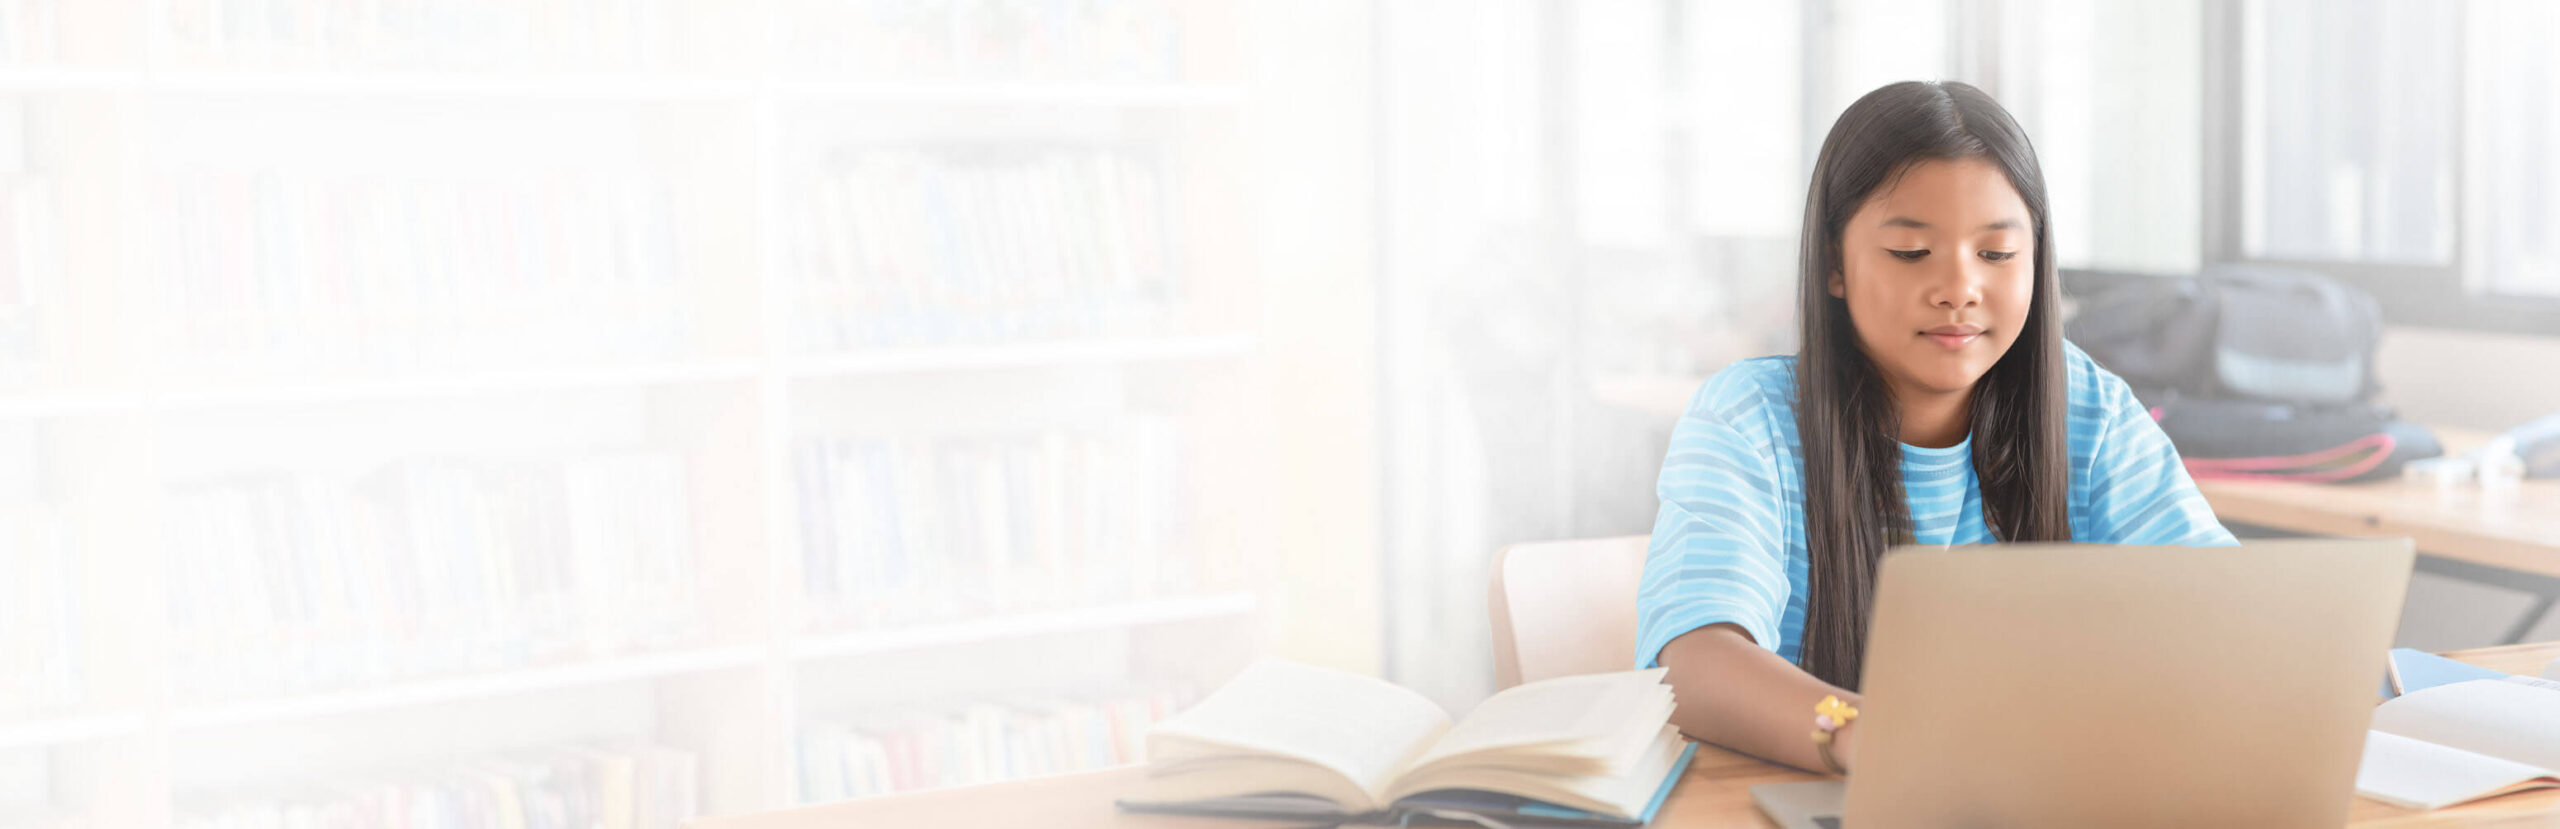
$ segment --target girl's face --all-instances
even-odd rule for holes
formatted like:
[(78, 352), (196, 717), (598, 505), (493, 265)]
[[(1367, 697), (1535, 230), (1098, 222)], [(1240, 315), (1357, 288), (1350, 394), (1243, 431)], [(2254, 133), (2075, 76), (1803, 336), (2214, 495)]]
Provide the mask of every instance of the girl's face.
[(1863, 349), (1900, 400), (1967, 392), (2013, 345), (2031, 307), (2034, 284), (2034, 233), (2025, 204), (1997, 166), (1982, 158), (1919, 161), (1876, 193), (1850, 218), (1842, 236), (1842, 268), (1830, 276), (1828, 293), (1844, 300)]

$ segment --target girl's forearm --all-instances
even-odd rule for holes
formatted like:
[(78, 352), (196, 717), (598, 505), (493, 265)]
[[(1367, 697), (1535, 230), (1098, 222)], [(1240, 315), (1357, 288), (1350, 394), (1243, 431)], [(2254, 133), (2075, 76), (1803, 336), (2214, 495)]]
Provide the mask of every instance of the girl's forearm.
[[(1672, 723), (1688, 736), (1761, 758), (1816, 772), (1827, 772), (1810, 737), (1816, 704), (1826, 695), (1835, 695), (1855, 706), (1859, 697), (1822, 681), (1753, 642), (1736, 624), (1715, 624), (1689, 632), (1671, 641), (1659, 655), (1677, 700)], [(1855, 724), (1842, 731), (1833, 755), (1845, 766), (1852, 760)]]

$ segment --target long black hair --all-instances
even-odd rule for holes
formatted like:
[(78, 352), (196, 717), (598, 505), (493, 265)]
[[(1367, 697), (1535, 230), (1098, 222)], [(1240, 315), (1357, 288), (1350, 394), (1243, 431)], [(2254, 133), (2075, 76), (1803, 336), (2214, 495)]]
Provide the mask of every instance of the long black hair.
[(1845, 300), (1829, 295), (1828, 278), (1843, 267), (1842, 235), (1849, 219), (1878, 189), (1917, 162), (1981, 157), (2000, 169), (2023, 200), (2033, 225), (2033, 299), (2016, 341), (1973, 388), (1970, 416), (1971, 452), (1988, 529), (2004, 542), (2069, 540), (2064, 358), (2045, 187), (2030, 141), (2011, 116), (1990, 96), (1965, 82), (1893, 83), (1862, 96), (1842, 113), (1823, 143), (1809, 186), (1800, 252), (1799, 350), (1796, 368), (1797, 414), (1803, 461), (1809, 592), (1800, 663), (1810, 674), (1842, 688), (1858, 689), (1878, 561), (1889, 543), (1908, 543), (1912, 530), (1900, 480), (1899, 410), (1876, 365), (1860, 348)]

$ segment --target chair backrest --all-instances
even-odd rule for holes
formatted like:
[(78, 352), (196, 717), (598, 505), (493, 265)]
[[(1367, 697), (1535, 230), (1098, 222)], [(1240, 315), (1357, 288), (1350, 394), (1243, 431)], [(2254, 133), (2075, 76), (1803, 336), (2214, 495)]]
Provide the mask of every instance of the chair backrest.
[(1518, 543), (1500, 551), (1490, 581), (1490, 613), (1498, 689), (1557, 676), (1629, 670), (1633, 667), (1636, 632), (1636, 593), (1646, 554), (1648, 536)]

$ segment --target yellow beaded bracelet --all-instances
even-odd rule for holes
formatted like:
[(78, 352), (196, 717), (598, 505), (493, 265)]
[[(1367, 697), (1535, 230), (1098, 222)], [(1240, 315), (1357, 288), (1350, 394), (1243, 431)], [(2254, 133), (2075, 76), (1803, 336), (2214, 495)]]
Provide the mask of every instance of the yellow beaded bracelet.
[(1845, 775), (1847, 771), (1832, 754), (1832, 745), (1837, 731), (1856, 719), (1859, 713), (1857, 709), (1843, 702), (1834, 695), (1827, 696), (1815, 706), (1815, 730), (1810, 734), (1821, 762), (1834, 774)]

